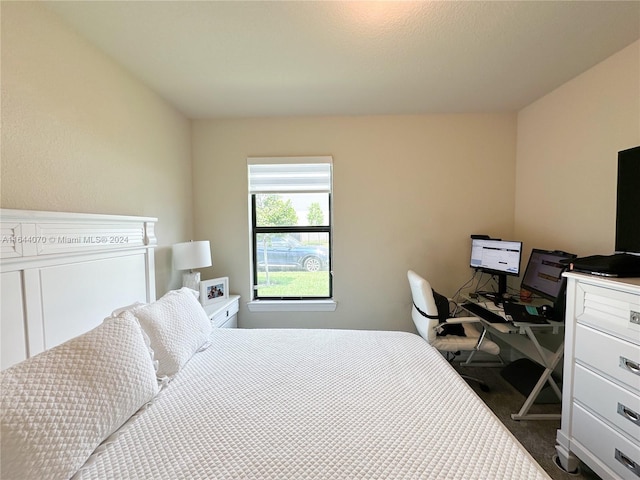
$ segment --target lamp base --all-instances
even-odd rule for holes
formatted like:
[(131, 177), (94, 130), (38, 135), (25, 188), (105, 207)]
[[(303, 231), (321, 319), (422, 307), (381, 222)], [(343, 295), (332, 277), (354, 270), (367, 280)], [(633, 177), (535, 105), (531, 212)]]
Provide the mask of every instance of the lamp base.
[(194, 290), (199, 292), (200, 284), (200, 272), (192, 272), (188, 273), (183, 273), (183, 286)]

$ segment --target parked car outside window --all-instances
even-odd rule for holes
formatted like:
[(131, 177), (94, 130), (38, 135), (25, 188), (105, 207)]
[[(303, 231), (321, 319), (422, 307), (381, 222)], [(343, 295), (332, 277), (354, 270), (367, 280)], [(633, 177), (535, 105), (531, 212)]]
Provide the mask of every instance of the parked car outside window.
[(314, 272), (328, 269), (328, 261), (329, 257), (328, 248), (322, 245), (304, 244), (291, 235), (259, 234), (256, 242), (258, 267), (263, 270), (266, 264), (271, 268), (284, 268)]

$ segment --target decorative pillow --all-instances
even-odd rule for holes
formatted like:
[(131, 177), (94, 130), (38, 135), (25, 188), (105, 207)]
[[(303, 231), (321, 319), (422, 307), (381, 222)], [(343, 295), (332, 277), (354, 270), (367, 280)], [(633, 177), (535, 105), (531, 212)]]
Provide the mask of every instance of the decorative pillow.
[(179, 290), (171, 291), (155, 302), (132, 310), (150, 340), (155, 359), (158, 363), (157, 377), (170, 377), (176, 374), (189, 359), (207, 342), (212, 330), (211, 322), (201, 305), (196, 298), (193, 290), (184, 287)]
[(116, 309), (112, 312), (111, 317), (115, 317), (119, 316), (126, 311), (135, 309), (148, 304), (139, 301), (132, 304), (122, 307)]
[(133, 318), (125, 319), (108, 319), (95, 329), (24, 361), (0, 373), (1, 399), (1, 447), (2, 457), (0, 477), (10, 479), (69, 478), (83, 465), (99, 444), (121, 426), (138, 410), (158, 393), (158, 385), (152, 359), (139, 324)]

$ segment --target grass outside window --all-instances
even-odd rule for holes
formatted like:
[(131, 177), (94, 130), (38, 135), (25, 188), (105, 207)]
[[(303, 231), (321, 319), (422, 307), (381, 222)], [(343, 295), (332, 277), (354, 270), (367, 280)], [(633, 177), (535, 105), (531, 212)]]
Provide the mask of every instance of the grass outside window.
[(264, 298), (311, 297), (327, 297), (329, 294), (329, 271), (310, 272), (302, 271), (273, 271), (269, 273), (270, 281), (268, 285), (266, 283), (266, 275), (263, 271), (258, 273), (258, 283), (259, 297)]

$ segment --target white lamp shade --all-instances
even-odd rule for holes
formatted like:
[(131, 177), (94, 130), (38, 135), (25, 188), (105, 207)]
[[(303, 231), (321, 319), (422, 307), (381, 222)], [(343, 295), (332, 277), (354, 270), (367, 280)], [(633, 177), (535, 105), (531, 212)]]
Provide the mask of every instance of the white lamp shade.
[(209, 241), (193, 241), (174, 244), (172, 248), (173, 252), (173, 262), (175, 270), (188, 270), (212, 266), (210, 243)]

